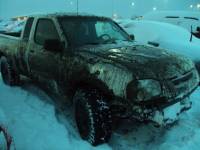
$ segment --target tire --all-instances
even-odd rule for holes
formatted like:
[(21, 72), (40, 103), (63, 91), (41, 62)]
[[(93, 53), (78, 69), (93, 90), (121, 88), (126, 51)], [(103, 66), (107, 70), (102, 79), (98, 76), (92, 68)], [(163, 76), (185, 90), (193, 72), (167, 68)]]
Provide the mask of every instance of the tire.
[(2, 56), (0, 60), (0, 63), (1, 73), (3, 81), (6, 85), (13, 86), (18, 85), (20, 80), (19, 74), (16, 71), (13, 67), (12, 64), (6, 57)]
[(112, 130), (112, 126), (111, 128), (112, 121), (110, 108), (105, 98), (96, 90), (78, 90), (75, 95), (73, 101), (74, 99), (75, 115), (76, 122), (79, 132), (79, 133), (82, 138), (83, 139), (87, 141), (94, 146), (96, 146), (100, 144), (108, 142), (111, 136)]

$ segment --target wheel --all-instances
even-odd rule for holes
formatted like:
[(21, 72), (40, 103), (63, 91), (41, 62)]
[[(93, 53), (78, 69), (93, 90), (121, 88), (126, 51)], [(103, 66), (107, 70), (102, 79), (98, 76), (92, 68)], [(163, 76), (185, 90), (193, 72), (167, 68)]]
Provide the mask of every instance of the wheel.
[(2, 78), (4, 83), (7, 85), (14, 86), (14, 85), (18, 85), (19, 83), (20, 78), (19, 75), (13, 67), (12, 64), (6, 57), (2, 56), (0, 60), (0, 65)]
[(112, 121), (110, 108), (105, 98), (96, 90), (84, 90), (82, 89), (77, 91), (74, 97), (75, 117), (80, 136), (85, 140), (86, 140), (94, 146), (104, 143), (108, 142), (111, 136), (112, 131), (111, 127)]

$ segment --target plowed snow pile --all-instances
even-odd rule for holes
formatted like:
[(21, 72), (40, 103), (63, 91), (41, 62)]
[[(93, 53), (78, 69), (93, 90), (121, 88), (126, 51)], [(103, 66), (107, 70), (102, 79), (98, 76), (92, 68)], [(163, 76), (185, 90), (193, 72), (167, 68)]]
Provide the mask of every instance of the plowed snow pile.
[[(88, 143), (81, 140), (74, 125), (72, 117), (66, 117), (66, 115), (58, 114), (52, 101), (42, 90), (31, 85), (28, 87), (22, 88), (18, 87), (12, 88), (5, 86), (0, 78), (0, 124), (2, 124), (6, 127), (13, 138), (16, 150), (107, 150), (111, 149), (120, 150), (144, 150), (142, 149), (154, 150), (158, 149), (163, 150), (181, 150), (186, 149), (198, 150), (200, 146), (200, 87), (191, 97), (193, 102), (193, 106), (191, 110), (184, 114), (183, 113), (178, 123), (169, 128), (156, 128), (149, 124), (149, 125), (142, 124), (131, 122), (123, 122), (119, 129), (114, 133), (109, 144), (105, 144), (98, 147), (91, 147)], [(2, 135), (0, 135), (0, 149), (3, 149), (4, 142), (5, 142)]]

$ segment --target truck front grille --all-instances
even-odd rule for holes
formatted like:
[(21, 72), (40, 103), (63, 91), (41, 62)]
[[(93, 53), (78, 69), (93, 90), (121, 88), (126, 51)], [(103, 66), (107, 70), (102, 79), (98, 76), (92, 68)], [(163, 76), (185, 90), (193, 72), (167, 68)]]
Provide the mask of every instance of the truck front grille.
[(187, 81), (193, 77), (193, 72), (189, 72), (187, 73), (186, 73), (181, 76), (171, 80), (171, 81), (174, 85), (178, 85), (182, 83)]
[(185, 95), (188, 95), (189, 97), (189, 93), (195, 89), (198, 85), (199, 81), (199, 78), (198, 73), (196, 69), (194, 69), (178, 77), (174, 77), (166, 81), (164, 84), (165, 89), (163, 94), (169, 101), (173, 101), (175, 99), (181, 99), (181, 97), (185, 97)]

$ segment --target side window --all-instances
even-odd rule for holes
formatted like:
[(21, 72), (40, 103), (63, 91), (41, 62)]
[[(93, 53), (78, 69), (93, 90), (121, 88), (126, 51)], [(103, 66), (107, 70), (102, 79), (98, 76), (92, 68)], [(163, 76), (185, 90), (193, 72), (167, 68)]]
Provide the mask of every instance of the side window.
[(31, 18), (27, 18), (29, 19), (27, 20), (24, 32), (23, 38), (24, 40), (28, 40), (30, 35), (31, 30), (34, 18), (32, 16)]
[(43, 45), (45, 41), (45, 40), (50, 39), (59, 39), (59, 36), (57, 30), (56, 32), (56, 28), (53, 22), (49, 19), (40, 19), (37, 24), (35, 35), (35, 42), (38, 44)]

